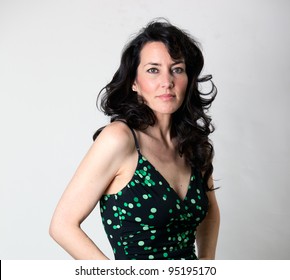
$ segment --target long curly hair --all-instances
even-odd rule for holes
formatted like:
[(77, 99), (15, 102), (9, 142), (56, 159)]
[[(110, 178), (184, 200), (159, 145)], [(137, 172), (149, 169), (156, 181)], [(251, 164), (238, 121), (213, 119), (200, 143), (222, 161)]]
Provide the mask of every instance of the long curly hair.
[[(214, 84), (211, 80), (211, 75), (200, 76), (204, 63), (204, 58), (196, 40), (189, 34), (185, 31), (178, 28), (167, 21), (156, 20), (151, 22), (138, 33), (125, 47), (122, 54), (120, 65), (112, 79), (99, 93), (97, 101), (97, 106), (101, 97), (100, 108), (106, 115), (111, 117), (111, 122), (119, 119), (125, 121), (132, 128), (138, 130), (144, 130), (149, 126), (153, 126), (156, 120), (153, 111), (147, 106), (142, 98), (132, 90), (132, 86), (135, 80), (138, 66), (140, 62), (140, 53), (144, 45), (149, 42), (161, 42), (165, 44), (171, 57), (176, 60), (182, 58), (185, 60), (188, 83), (184, 100), (182, 106), (172, 115), (172, 121), (171, 136), (177, 139), (179, 154), (184, 156), (192, 168), (198, 168), (203, 174), (203, 180), (206, 190), (211, 190), (213, 186), (208, 186), (207, 182), (213, 171), (212, 161), (214, 154), (213, 146), (208, 135), (214, 131), (211, 118), (207, 113), (210, 106), (217, 94), (217, 90)], [(203, 82), (209, 82), (211, 85), (211, 90), (205, 94), (200, 89)], [(102, 129), (101, 127), (93, 136), (94, 141)]]

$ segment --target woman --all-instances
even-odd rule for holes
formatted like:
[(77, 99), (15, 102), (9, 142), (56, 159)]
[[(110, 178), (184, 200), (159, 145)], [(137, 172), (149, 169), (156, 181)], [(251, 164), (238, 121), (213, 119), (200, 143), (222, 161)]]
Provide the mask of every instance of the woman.
[[(219, 211), (213, 186), (212, 171), (213, 148), (208, 138), (213, 129), (210, 117), (205, 114), (216, 94), (216, 89), (213, 84), (211, 93), (206, 95), (199, 92), (199, 83), (210, 80), (211, 76), (199, 77), (203, 64), (203, 56), (196, 43), (188, 34), (167, 22), (153, 21), (146, 26), (126, 47), (123, 52), (120, 65), (112, 80), (100, 93), (104, 93), (101, 103), (103, 111), (111, 117), (111, 123), (94, 134), (94, 143), (81, 163), (63, 195), (55, 211), (50, 228), (50, 234), (67, 252), (77, 259), (109, 259), (103, 253), (81, 228), (81, 224), (100, 201), (102, 220), (116, 259), (214, 259), (219, 227)], [(195, 242), (198, 250), (196, 255)]]

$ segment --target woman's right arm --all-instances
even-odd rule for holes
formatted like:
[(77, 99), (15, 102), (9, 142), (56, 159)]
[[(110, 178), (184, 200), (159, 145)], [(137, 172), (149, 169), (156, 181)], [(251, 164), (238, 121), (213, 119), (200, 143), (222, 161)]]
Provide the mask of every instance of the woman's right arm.
[(71, 255), (74, 259), (108, 259), (81, 228), (81, 224), (95, 207), (104, 192), (118, 173), (125, 159), (132, 153), (134, 146), (131, 133), (126, 125), (118, 123), (113, 123), (104, 129), (97, 138), (80, 164), (73, 177), (64, 192), (56, 208), (52, 218), (49, 230), (51, 237)]

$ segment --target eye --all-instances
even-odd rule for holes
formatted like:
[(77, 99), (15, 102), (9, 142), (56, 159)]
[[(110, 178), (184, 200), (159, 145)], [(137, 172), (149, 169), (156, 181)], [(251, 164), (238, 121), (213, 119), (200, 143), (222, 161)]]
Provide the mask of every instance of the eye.
[(183, 73), (185, 71), (184, 68), (180, 67), (176, 67), (172, 69), (172, 73), (179, 74)]
[(149, 69), (148, 68), (147, 72), (153, 74), (154, 74), (158, 73), (158, 69), (154, 67)]

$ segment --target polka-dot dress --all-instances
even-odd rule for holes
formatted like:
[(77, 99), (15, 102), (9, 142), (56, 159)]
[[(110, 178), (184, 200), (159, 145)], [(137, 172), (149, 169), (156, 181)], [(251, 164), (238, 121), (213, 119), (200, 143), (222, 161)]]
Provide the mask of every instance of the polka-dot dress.
[(197, 259), (195, 252), (195, 240), (196, 228), (206, 215), (208, 207), (208, 199), (203, 187), (200, 173), (193, 169), (187, 193), (183, 201), (165, 179), (141, 153), (139, 147), (134, 131), (132, 130), (138, 152), (138, 163), (134, 175), (128, 184), (116, 194), (107, 194), (102, 196), (100, 203), (100, 208), (103, 224), (113, 250), (116, 260), (132, 260), (136, 259), (143, 260), (178, 260), (185, 259), (190, 260)]

